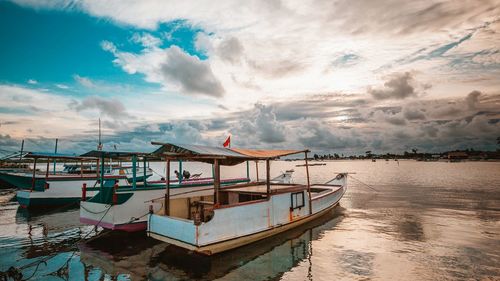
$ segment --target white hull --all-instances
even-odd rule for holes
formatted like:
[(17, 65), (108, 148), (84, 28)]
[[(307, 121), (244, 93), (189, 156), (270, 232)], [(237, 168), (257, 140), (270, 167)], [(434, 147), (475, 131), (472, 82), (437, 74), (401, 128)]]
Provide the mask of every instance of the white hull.
[[(146, 229), (147, 217), (151, 205), (155, 213), (163, 207), (164, 202), (163, 197), (165, 193), (165, 189), (153, 189), (151, 190), (121, 191), (117, 192), (118, 194), (123, 193), (134, 193), (126, 202), (116, 205), (88, 202), (80, 202), (80, 221), (87, 224), (96, 225), (109, 229), (115, 230), (134, 231), (138, 231)], [(171, 194), (172, 198), (185, 198), (194, 194), (201, 196), (208, 196), (213, 194), (213, 186), (201, 186), (197, 187), (189, 187), (175, 188), (171, 189)]]
[[(82, 187), (85, 183), (89, 189), (87, 192), (87, 197), (92, 197), (98, 192), (92, 189), (92, 187), (97, 184), (95, 179), (84, 179), (80, 180), (76, 179), (72, 180), (49, 180), (47, 182), (49, 188), (42, 191), (31, 190), (22, 189), (18, 190), (16, 195), (18, 201), (23, 207), (61, 205), (78, 202), (82, 196)], [(118, 179), (118, 184), (128, 185), (126, 178)]]
[[(287, 192), (272, 194), (268, 200), (258, 200), (215, 208), (212, 220), (196, 225), (193, 220), (159, 214), (150, 214), (148, 221), (148, 235), (156, 239), (170, 243), (200, 253), (210, 255), (245, 245), (290, 229), (319, 217), (336, 206), (346, 191), (346, 177), (344, 176), (325, 185), (315, 185), (311, 187), (312, 192), (311, 211), (308, 203), (309, 199), (308, 192), (303, 189)], [(299, 208), (291, 198), (301, 192), (304, 198), (304, 205)]]

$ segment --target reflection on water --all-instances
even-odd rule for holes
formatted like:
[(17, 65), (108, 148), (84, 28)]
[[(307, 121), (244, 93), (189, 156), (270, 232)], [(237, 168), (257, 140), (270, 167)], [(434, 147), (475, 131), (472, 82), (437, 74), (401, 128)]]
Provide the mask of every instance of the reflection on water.
[[(479, 162), (451, 163), (400, 161), (399, 165), (393, 162), (349, 161), (335, 161), (323, 166), (310, 167), (315, 181), (326, 181), (337, 171), (355, 172), (354, 177), (375, 187), (380, 192), (374, 192), (355, 180), (349, 181), (349, 191), (335, 210), (315, 222), (263, 241), (211, 257), (203, 257), (146, 237), (143, 233), (134, 234), (103, 232), (97, 235), (92, 228), (79, 224), (77, 208), (52, 211), (26, 211), (11, 200), (13, 192), (1, 192), (0, 200), (0, 270), (5, 271), (11, 266), (21, 267), (49, 257), (47, 264), (41, 263), (35, 273), (33, 267), (23, 269), (25, 278), (34, 273), (35, 279), (122, 280), (327, 280), (339, 279), (348, 280), (386, 279), (395, 280), (437, 280), (500, 279), (500, 163), (483, 163)], [(277, 162), (271, 166), (273, 174), (289, 168), (295, 168), (294, 181), (303, 183), (305, 176), (303, 169), (294, 166), (300, 162)], [(185, 163), (187, 170), (209, 172), (210, 166)], [(230, 167), (221, 171), (227, 176), (242, 176), (241, 167)], [(162, 163), (152, 167), (161, 172)], [(252, 178), (255, 170), (250, 168)]]

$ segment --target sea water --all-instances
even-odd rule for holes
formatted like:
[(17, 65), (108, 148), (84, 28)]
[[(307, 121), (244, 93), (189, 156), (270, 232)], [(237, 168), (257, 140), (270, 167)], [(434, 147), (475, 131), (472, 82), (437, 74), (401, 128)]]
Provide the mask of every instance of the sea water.
[[(0, 271), (6, 271), (11, 267), (20, 269), (23, 277), (35, 280), (216, 280), (500, 280), (500, 162), (463, 162), (459, 163), (402, 161), (324, 161), (325, 165), (310, 167), (311, 182), (322, 183), (335, 176), (337, 172), (350, 172), (347, 193), (335, 209), (320, 219), (296, 229), (250, 245), (211, 257), (203, 257), (149, 238), (143, 233), (133, 234), (95, 231), (93, 227), (80, 224), (78, 207), (52, 210), (24, 210), (12, 199), (14, 192), (2, 190), (0, 194)], [(271, 178), (286, 169), (294, 169), (293, 182), (305, 183), (305, 167), (295, 167), (304, 161), (274, 161), (271, 167)], [(222, 167), (222, 178), (246, 176), (246, 163), (233, 167)], [(183, 163), (183, 169), (211, 177), (211, 165), (196, 163)], [(151, 163), (155, 178), (164, 177), (165, 163)], [(255, 180), (257, 172), (255, 162), (249, 162), (250, 177)], [(260, 179), (265, 178), (265, 168), (262, 163), (258, 166)], [(172, 173), (178, 166), (172, 163)]]

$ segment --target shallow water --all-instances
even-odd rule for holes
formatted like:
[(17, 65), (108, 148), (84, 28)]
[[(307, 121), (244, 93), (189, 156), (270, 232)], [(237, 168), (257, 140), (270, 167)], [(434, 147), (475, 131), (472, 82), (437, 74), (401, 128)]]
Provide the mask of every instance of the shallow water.
[[(266, 240), (212, 257), (200, 257), (164, 243), (147, 238), (144, 234), (102, 233), (97, 236), (91, 227), (79, 224), (77, 208), (51, 211), (28, 211), (9, 201), (14, 193), (2, 191), (0, 195), (0, 272), (12, 266), (21, 267), (35, 263), (21, 271), (26, 279), (34, 273), (33, 279), (52, 280), (68, 279), (75, 280), (191, 280), (421, 280), (500, 280), (500, 163), (472, 162), (459, 163), (396, 161), (333, 161), (324, 166), (310, 167), (312, 182), (323, 182), (341, 171), (354, 172), (348, 183), (348, 191), (334, 211), (312, 223)], [(290, 168), (295, 168), (294, 181), (300, 183), (305, 181), (304, 167), (294, 167), (302, 162), (277, 161), (272, 164), (272, 175)], [(222, 169), (223, 176), (244, 176), (246, 172), (244, 165)], [(209, 173), (210, 165), (184, 163), (184, 167), (193, 172)], [(151, 165), (161, 176), (163, 164), (156, 163)], [(255, 165), (250, 165), (250, 176), (255, 179)], [(36, 261), (49, 259), (36, 268)], [(263, 178), (265, 169), (260, 165), (259, 172)]]

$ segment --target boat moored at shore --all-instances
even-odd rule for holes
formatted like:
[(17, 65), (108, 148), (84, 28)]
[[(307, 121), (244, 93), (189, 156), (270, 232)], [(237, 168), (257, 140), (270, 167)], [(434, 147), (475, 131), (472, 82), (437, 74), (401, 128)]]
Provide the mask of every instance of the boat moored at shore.
[[(81, 200), (82, 186), (87, 186), (87, 191), (88, 196), (93, 196), (98, 190), (97, 186), (101, 183), (113, 186), (116, 184), (125, 185), (129, 185), (129, 170), (139, 168), (133, 167), (118, 167), (105, 169), (104, 165), (104, 161), (101, 161), (101, 169), (95, 174), (84, 174), (83, 171), (79, 174), (71, 174), (58, 172), (49, 170), (49, 163), (56, 159), (63, 159), (66, 161), (76, 161), (82, 163), (85, 161), (100, 161), (95, 158), (80, 156), (49, 153), (34, 153), (30, 152), (23, 157), (34, 160), (33, 164), (33, 168), (31, 172), (8, 172), (0, 173), (0, 178), (16, 187), (18, 190), (16, 196), (19, 203), (22, 207), (46, 207), (57, 206), (75, 203)], [(46, 170), (42, 173), (37, 170), (37, 162), (41, 159), (46, 160), (47, 164)], [(135, 179), (138, 181), (142, 181), (152, 175), (151, 169), (146, 174)]]
[[(166, 143), (161, 146), (155, 153), (164, 157), (166, 161), (184, 159), (213, 163), (215, 170), (214, 192), (209, 196), (193, 196), (181, 199), (173, 199), (167, 186), (163, 208), (148, 215), (148, 236), (205, 255), (211, 255), (229, 250), (269, 237), (296, 227), (320, 217), (336, 206), (346, 191), (347, 173), (340, 173), (332, 180), (324, 184), (310, 184), (307, 157), (308, 150), (264, 150), (230, 149)], [(270, 178), (270, 161), (280, 157), (299, 153), (305, 153), (307, 184), (273, 184)], [(220, 172), (220, 165), (233, 165), (250, 160), (264, 160), (266, 164), (266, 181), (221, 187)]]

